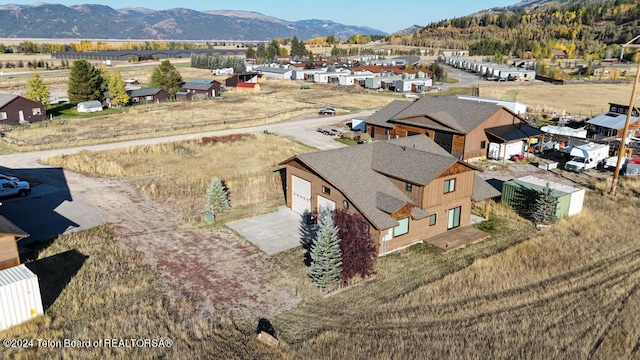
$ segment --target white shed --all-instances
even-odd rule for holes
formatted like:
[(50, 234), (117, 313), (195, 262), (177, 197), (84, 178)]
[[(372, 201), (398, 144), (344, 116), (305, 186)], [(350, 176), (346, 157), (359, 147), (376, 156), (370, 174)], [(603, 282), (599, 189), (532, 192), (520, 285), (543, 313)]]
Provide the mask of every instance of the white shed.
[(12, 267), (0, 271), (0, 331), (2, 331), (36, 317), (44, 313), (37, 276), (32, 272), (23, 264)]
[(103, 108), (101, 102), (97, 100), (92, 100), (94, 101), (90, 101), (82, 102), (77, 104), (77, 111), (80, 112), (86, 113), (88, 112), (92, 112), (103, 111)]

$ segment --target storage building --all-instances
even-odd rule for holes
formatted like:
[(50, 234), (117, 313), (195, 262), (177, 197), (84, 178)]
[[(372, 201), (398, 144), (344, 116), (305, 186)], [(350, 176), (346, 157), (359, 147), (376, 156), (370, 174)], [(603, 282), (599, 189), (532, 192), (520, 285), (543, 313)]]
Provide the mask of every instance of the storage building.
[(557, 200), (556, 218), (561, 219), (581, 213), (585, 194), (585, 190), (554, 182), (532, 176), (526, 176), (521, 178), (508, 181), (503, 184), (501, 201), (510, 205), (517, 211), (526, 214), (530, 214), (533, 210), (537, 196), (541, 193), (548, 183), (552, 190), (552, 194)]
[(44, 313), (37, 276), (23, 264), (0, 271), (0, 331), (2, 331), (19, 324), (32, 319)]

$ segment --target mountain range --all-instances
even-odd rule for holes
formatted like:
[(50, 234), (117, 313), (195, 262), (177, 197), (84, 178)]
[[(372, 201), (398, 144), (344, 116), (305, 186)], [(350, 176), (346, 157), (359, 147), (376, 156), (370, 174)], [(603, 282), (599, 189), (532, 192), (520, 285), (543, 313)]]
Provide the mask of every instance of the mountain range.
[(114, 9), (103, 5), (78, 5), (69, 7), (57, 4), (40, 4), (30, 5), (16, 5), (12, 4), (0, 5), (0, 38), (50, 38), (73, 39), (138, 39), (161, 40), (208, 40), (212, 41), (229, 40), (270, 40), (276, 38), (297, 36), (301, 40), (332, 35), (345, 39), (353, 35), (387, 35), (382, 31), (367, 27), (346, 25), (327, 20), (310, 19), (292, 22), (254, 12), (225, 10), (207, 11), (203, 12), (182, 8), (163, 10), (154, 10), (143, 8)]

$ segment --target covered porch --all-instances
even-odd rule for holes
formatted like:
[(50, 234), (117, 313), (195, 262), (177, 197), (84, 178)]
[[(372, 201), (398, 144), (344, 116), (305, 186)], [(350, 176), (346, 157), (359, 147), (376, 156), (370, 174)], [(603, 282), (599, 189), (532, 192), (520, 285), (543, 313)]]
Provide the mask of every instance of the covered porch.
[(544, 142), (544, 132), (537, 128), (524, 123), (517, 123), (484, 129), (486, 134), (491, 143), (497, 143), (502, 145), (499, 148), (500, 153), (498, 158), (501, 158), (505, 162), (512, 154), (508, 152), (510, 148), (509, 144), (526, 141), (527, 146), (531, 143), (531, 139), (536, 138), (540, 139), (540, 141)]

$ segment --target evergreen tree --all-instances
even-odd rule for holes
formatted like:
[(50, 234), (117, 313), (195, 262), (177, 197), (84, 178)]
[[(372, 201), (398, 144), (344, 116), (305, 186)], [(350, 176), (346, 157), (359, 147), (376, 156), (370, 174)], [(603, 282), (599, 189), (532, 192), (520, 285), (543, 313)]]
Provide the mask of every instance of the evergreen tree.
[(532, 217), (534, 221), (539, 224), (548, 224), (552, 223), (556, 221), (557, 199), (553, 196), (552, 191), (548, 182), (544, 189), (538, 195), (535, 201)]
[(270, 61), (272, 61), (276, 59), (280, 52), (279, 50), (280, 48), (278, 43), (274, 38), (269, 44), (266, 49), (266, 58)]
[(169, 60), (165, 60), (153, 70), (149, 83), (151, 87), (161, 88), (168, 92), (170, 99), (174, 97), (176, 92), (180, 91), (183, 81), (181, 76), (177, 69), (173, 66)]
[(338, 237), (340, 240), (340, 249), (342, 256), (342, 269), (341, 276), (343, 281), (347, 281), (359, 274), (363, 278), (370, 276), (374, 273), (373, 267), (378, 255), (376, 246), (369, 233), (369, 227), (366, 221), (362, 215), (358, 213), (351, 213), (344, 209), (336, 211), (333, 215), (333, 220), (335, 225), (338, 229)]
[(73, 62), (70, 71), (68, 81), (68, 88), (67, 92), (70, 103), (76, 104), (81, 102), (95, 100), (102, 100), (102, 94), (101, 89), (103, 80), (100, 75), (100, 71), (94, 67), (86, 60), (77, 60)]
[(265, 58), (266, 56), (266, 48), (265, 44), (261, 42), (261, 43), (258, 44), (256, 50), (256, 54), (257, 58)]
[(230, 206), (228, 197), (228, 193), (224, 185), (221, 180), (214, 176), (210, 182), (207, 188), (206, 195), (206, 200), (205, 211), (215, 216), (226, 212), (230, 210)]
[(119, 71), (115, 70), (109, 77), (108, 85), (108, 89), (111, 99), (111, 104), (115, 107), (120, 107), (125, 105), (129, 102), (130, 98), (126, 90), (126, 85)]
[(245, 53), (245, 57), (248, 59), (251, 59), (256, 58), (256, 50), (253, 46), (249, 45)]
[(311, 260), (311, 264), (309, 268), (309, 275), (314, 286), (323, 289), (332, 284), (339, 284), (342, 270), (342, 262), (337, 228), (334, 224), (332, 218), (331, 213), (325, 212), (321, 214), (319, 227), (316, 240), (312, 246), (310, 254)]
[(43, 81), (39, 76), (37, 72), (32, 70), (32, 76), (26, 85), (26, 90), (25, 97), (43, 104), (45, 107), (49, 105), (50, 101), (50, 89)]

